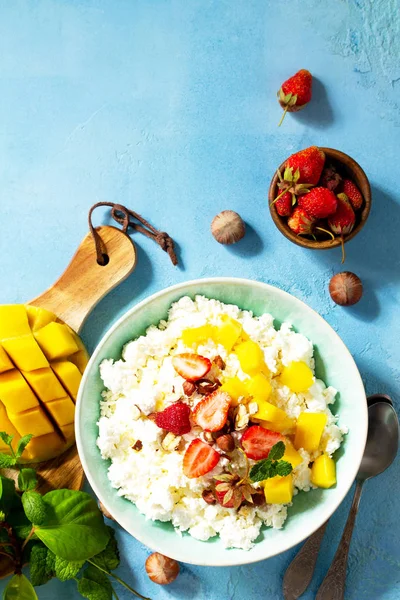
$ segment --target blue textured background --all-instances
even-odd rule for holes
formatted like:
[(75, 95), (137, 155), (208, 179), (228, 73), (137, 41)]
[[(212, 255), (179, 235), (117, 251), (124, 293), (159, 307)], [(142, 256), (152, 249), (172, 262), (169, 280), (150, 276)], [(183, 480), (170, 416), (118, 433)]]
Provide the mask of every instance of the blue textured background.
[[(185, 279), (216, 275), (236, 275), (263, 280), (291, 292), (317, 310), (338, 331), (356, 358), (368, 392), (384, 391), (399, 399), (399, 246), (400, 206), (397, 194), (398, 178), (400, 63), (399, 0), (188, 0), (0, 0), (0, 277), (2, 302), (21, 302), (37, 295), (57, 278), (87, 230), (86, 217), (90, 204), (101, 199), (125, 203), (174, 236), (180, 248), (181, 267), (173, 269), (166, 255), (150, 241), (136, 234), (139, 260), (135, 273), (95, 309), (82, 332), (91, 350), (103, 333), (126, 309), (156, 290)], [(326, 287), (332, 274), (340, 269), (340, 251), (312, 252), (294, 246), (281, 236), (270, 220), (267, 203), (268, 183), (275, 169), (288, 154), (312, 144), (335, 147), (349, 153), (364, 166), (373, 187), (373, 209), (366, 228), (347, 248), (346, 269), (355, 271), (364, 281), (365, 297), (356, 307), (344, 309), (332, 304)], [(350, 556), (347, 598), (355, 600), (394, 600), (400, 597), (399, 497), (398, 462), (391, 470), (366, 486)], [(228, 569), (184, 567), (177, 581), (165, 589), (148, 582), (143, 566), (148, 550), (118, 529), (123, 559), (119, 573), (152, 599), (248, 600), (281, 598), (281, 576), (296, 550), (253, 566)], [(312, 105), (277, 128), (281, 112), (274, 95), (281, 82), (300, 68), (309, 68), (316, 78)], [(233, 248), (220, 247), (208, 233), (212, 216), (226, 208), (238, 210), (249, 226), (245, 240)], [(312, 599), (335, 551), (351, 500), (347, 498), (330, 523), (312, 586), (304, 598)], [(78, 596), (73, 583), (51, 583), (37, 590), (41, 599), (69, 600)], [(129, 598), (118, 588), (120, 599)]]

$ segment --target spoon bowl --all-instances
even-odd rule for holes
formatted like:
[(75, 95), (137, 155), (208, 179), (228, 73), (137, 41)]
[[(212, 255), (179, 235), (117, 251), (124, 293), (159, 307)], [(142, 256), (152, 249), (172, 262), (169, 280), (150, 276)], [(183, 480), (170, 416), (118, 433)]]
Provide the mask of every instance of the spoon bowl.
[(351, 540), (364, 482), (369, 479), (380, 474), (390, 466), (397, 454), (399, 442), (399, 424), (397, 415), (393, 406), (385, 401), (372, 404), (368, 407), (369, 424), (367, 441), (364, 453), (356, 479), (357, 483), (351, 508), (339, 546), (329, 569), (317, 593), (316, 600), (344, 600), (347, 563)]
[(364, 453), (356, 479), (364, 481), (372, 477), (379, 475), (389, 467), (393, 461), (397, 453), (399, 444), (399, 424), (397, 415), (392, 405), (386, 402), (378, 402), (369, 407), (368, 411), (369, 415), (369, 425), (367, 441)]

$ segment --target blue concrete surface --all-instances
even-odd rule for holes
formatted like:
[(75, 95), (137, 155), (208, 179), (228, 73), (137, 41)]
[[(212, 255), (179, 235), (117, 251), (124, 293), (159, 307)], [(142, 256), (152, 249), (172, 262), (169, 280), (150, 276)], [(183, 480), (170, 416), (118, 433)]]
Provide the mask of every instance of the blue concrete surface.
[[(140, 260), (133, 276), (101, 302), (88, 320), (82, 335), (92, 350), (104, 332), (125, 310), (154, 291), (190, 278), (220, 275), (239, 275), (272, 283), (294, 294), (318, 311), (339, 333), (357, 360), (368, 394), (380, 391), (391, 394), (397, 404), (400, 398), (399, 365), (399, 245), (400, 211), (398, 177), (400, 62), (399, 0), (286, 0), (16, 0), (0, 0), (0, 192), (1, 302), (22, 302), (37, 295), (57, 278), (87, 230), (86, 217), (89, 205), (100, 199), (125, 203), (174, 236), (179, 246), (180, 268), (173, 268), (166, 255), (147, 239), (134, 234)], [(340, 270), (340, 251), (312, 252), (292, 245), (274, 228), (268, 213), (267, 188), (275, 168), (287, 155), (312, 143), (342, 149), (359, 161), (369, 175), (373, 190), (373, 209), (365, 230), (347, 246), (346, 269), (355, 271), (365, 283), (365, 297), (356, 307), (344, 309), (332, 304), (326, 287), (332, 274)], [(348, 600), (397, 600), (400, 596), (399, 461), (391, 470), (366, 486), (351, 550), (347, 592)], [(163, 589), (149, 582), (142, 569), (148, 550), (118, 528), (123, 561), (119, 573), (152, 599), (233, 600), (280, 599), (282, 575), (296, 549), (262, 563), (242, 568), (218, 569), (184, 566), (176, 583)], [(276, 128), (281, 112), (274, 96), (281, 82), (299, 68), (309, 68), (316, 78), (314, 99), (308, 108)], [(249, 225), (245, 240), (231, 248), (219, 246), (208, 233), (211, 217), (224, 208), (237, 210)], [(351, 500), (349, 496), (331, 520), (310, 591), (303, 598), (313, 598), (335, 551)], [(51, 583), (38, 590), (39, 599), (78, 599), (74, 583)], [(118, 587), (119, 599), (131, 597)]]

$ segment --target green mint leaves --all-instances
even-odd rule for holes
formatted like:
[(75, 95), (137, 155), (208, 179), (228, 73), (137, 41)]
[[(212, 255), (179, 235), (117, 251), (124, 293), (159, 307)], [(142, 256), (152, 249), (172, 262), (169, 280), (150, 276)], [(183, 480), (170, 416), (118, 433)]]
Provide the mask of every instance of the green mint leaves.
[(29, 492), (24, 492), (21, 499), (24, 511), (26, 516), (31, 523), (35, 525), (41, 525), (45, 521), (46, 517), (46, 505), (42, 496), (37, 492), (31, 491), (27, 491)]
[(30, 581), (22, 574), (15, 574), (10, 580), (7, 585), (4, 591), (3, 596), (3, 600), (38, 600), (35, 590)]
[[(9, 556), (14, 565), (15, 574), (8, 583), (3, 594), (3, 600), (38, 600), (33, 586), (42, 586), (55, 576), (61, 581), (75, 580), (81, 595), (88, 600), (112, 600), (113, 595), (117, 598), (110, 581), (110, 576), (134, 595), (144, 600), (150, 600), (137, 592), (112, 572), (120, 563), (117, 541), (113, 529), (105, 525), (103, 516), (94, 498), (85, 492), (63, 489), (54, 490), (44, 495), (35, 490), (38, 484), (36, 469), (17, 463), (33, 436), (27, 435), (20, 439), (15, 449), (12, 445), (13, 436), (0, 431), (0, 438), (9, 448), (8, 453), (0, 453), (0, 468), (18, 467), (18, 490), (13, 479), (0, 475), (0, 543), (3, 554)], [(21, 566), (28, 563), (30, 568), (30, 580), (21, 574)]]
[(32, 439), (32, 434), (28, 434), (24, 436), (19, 440), (16, 451), (15, 452), (12, 446), (12, 443), (14, 436), (10, 435), (1, 430), (0, 435), (1, 440), (10, 448), (10, 454), (0, 453), (0, 468), (9, 468), (17, 465), (19, 459), (22, 455), (26, 447)]
[(30, 578), (32, 585), (37, 586), (46, 584), (54, 575), (54, 564), (55, 558), (53, 553), (44, 546), (37, 544), (32, 547), (30, 555)]
[(61, 581), (66, 581), (75, 578), (79, 572), (85, 562), (86, 561), (67, 561), (63, 559), (56, 555), (55, 562), (55, 576)]
[[(96, 555), (106, 547), (110, 535), (103, 518), (94, 499), (88, 493), (72, 490), (54, 490), (41, 497), (46, 509), (46, 518), (35, 529), (36, 536), (51, 550), (58, 556), (68, 561), (84, 561)], [(27, 492), (31, 494), (36, 492)]]
[(250, 471), (250, 479), (253, 483), (262, 481), (277, 476), (275, 475), (284, 476), (289, 475), (292, 471), (292, 465), (287, 461), (281, 460), (285, 452), (285, 444), (281, 441), (280, 441), (272, 447), (267, 458), (254, 464)]
[(78, 583), (78, 590), (82, 596), (88, 600), (112, 600), (112, 586), (107, 576), (92, 565), (89, 565), (85, 570), (82, 577)]
[(115, 570), (119, 565), (120, 561), (117, 542), (115, 538), (115, 531), (111, 527), (107, 526), (107, 529), (110, 535), (107, 545), (104, 550), (95, 556), (91, 558), (91, 563), (95, 565), (104, 570), (108, 571)]
[(18, 486), (20, 490), (24, 492), (33, 490), (37, 484), (37, 478), (36, 471), (32, 468), (22, 468), (19, 473), (18, 478)]

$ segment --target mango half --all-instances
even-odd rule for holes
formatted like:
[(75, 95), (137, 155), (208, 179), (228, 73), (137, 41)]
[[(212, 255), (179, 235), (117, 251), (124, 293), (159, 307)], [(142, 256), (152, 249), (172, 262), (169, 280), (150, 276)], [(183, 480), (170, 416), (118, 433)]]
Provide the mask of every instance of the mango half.
[[(21, 437), (30, 433), (34, 436), (22, 455), (22, 462), (40, 462), (57, 456), (74, 444), (74, 421), (75, 403), (81, 378), (89, 357), (81, 339), (69, 326), (61, 322), (54, 313), (42, 308), (28, 305), (0, 305), (0, 431), (14, 435), (14, 448)], [(0, 452), (9, 452), (8, 448), (0, 439)]]

